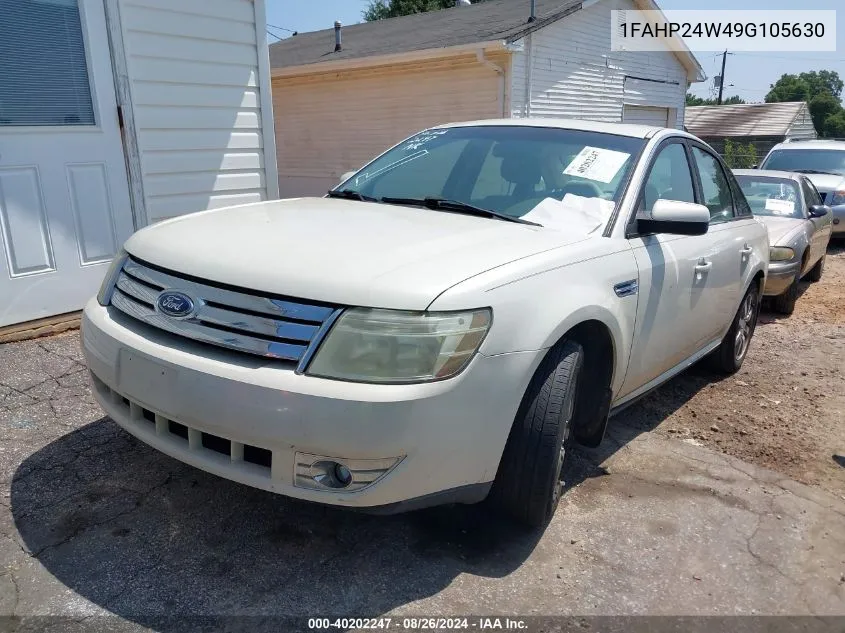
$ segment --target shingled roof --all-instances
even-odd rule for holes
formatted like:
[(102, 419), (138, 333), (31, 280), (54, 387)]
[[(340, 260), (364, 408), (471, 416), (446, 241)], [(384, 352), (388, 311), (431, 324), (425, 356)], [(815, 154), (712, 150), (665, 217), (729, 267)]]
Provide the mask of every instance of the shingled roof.
[(685, 127), (691, 133), (700, 137), (766, 136), (786, 136), (799, 116), (808, 106), (803, 102), (781, 102), (773, 103), (722, 105), (686, 107), (685, 112)]
[(269, 46), (271, 67), (275, 69), (331, 61), (449, 47), (495, 40), (516, 40), (530, 30), (554, 21), (581, 8), (582, 0), (536, 0), (536, 22), (529, 23), (530, 0), (489, 0), (470, 6), (458, 7), (347, 26), (343, 26), (343, 50), (334, 52), (335, 38), (333, 27), (319, 31), (297, 34)]

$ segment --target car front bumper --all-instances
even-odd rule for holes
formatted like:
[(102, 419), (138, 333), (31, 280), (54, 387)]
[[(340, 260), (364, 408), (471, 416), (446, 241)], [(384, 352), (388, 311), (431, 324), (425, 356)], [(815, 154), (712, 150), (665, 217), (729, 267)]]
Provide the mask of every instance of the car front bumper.
[(778, 296), (787, 290), (794, 280), (800, 269), (800, 262), (792, 261), (784, 262), (773, 262), (769, 264), (764, 291), (764, 296)]
[[(378, 385), (343, 382), (295, 374), (289, 367), (203, 345), (151, 328), (92, 300), (85, 308), (82, 321), (82, 344), (98, 402), (115, 422), (142, 441), (176, 459), (230, 480), (296, 498), (333, 505), (389, 511), (449, 501), (475, 502), (484, 498), (494, 477), (522, 395), (544, 352), (540, 350), (488, 356), (478, 354), (460, 375), (444, 381), (412, 385)], [(395, 464), (367, 487), (351, 492), (334, 489), (317, 490), (301, 487), (302, 463), (312, 456), (328, 456), (340, 462), (367, 460)]]

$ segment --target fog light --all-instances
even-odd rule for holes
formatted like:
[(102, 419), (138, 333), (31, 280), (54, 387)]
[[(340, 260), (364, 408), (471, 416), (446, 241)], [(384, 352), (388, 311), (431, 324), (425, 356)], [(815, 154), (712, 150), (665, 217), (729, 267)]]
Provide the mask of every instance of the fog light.
[(334, 467), (334, 474), (335, 478), (339, 484), (343, 487), (348, 486), (352, 481), (352, 475), (348, 468), (342, 464), (336, 463)]
[(350, 492), (362, 489), (373, 484), (385, 475), (402, 459), (400, 458), (370, 459), (356, 459), (336, 458), (303, 453), (296, 453), (295, 460), (294, 485), (298, 487), (319, 490), (334, 490), (340, 492)]

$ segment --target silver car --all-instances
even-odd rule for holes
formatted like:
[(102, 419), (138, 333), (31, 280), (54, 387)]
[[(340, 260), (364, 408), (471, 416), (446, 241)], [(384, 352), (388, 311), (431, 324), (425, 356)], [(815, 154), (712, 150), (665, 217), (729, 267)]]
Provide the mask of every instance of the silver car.
[(735, 175), (755, 216), (765, 224), (768, 230), (770, 247), (770, 261), (764, 294), (774, 297), (774, 306), (777, 311), (786, 314), (793, 313), (798, 294), (798, 281), (806, 275), (810, 281), (818, 281), (822, 276), (826, 251), (832, 232), (833, 215), (830, 207), (823, 204), (821, 195), (808, 177), (799, 173), (768, 170), (734, 170)]
[(833, 238), (845, 238), (845, 141), (835, 140), (819, 139), (817, 140), (789, 141), (775, 145), (760, 165), (760, 170), (783, 170), (805, 174), (813, 183), (821, 195), (824, 203), (831, 207), (833, 215), (832, 224)]

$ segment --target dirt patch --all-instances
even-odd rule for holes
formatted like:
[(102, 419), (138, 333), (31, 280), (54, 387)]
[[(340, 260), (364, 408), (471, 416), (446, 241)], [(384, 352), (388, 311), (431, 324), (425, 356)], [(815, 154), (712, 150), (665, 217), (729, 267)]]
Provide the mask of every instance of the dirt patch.
[(802, 283), (802, 295), (792, 316), (782, 317), (764, 309), (746, 361), (738, 374), (722, 381), (700, 368), (695, 368), (652, 395), (640, 405), (646, 412), (664, 417), (656, 431), (688, 442), (708, 446), (752, 463), (773, 469), (804, 483), (817, 485), (845, 499), (845, 248), (837, 243), (829, 248), (824, 275), (819, 283)]

